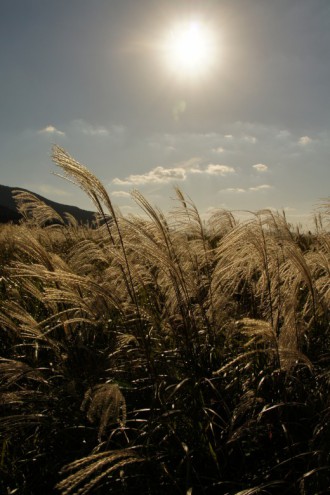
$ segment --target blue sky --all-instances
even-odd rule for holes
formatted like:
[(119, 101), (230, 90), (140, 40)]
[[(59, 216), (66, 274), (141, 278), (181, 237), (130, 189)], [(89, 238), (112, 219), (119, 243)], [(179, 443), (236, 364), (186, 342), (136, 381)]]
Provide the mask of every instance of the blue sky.
[[(324, 0), (174, 0), (0, 0), (0, 147), (0, 184), (28, 188), (53, 200), (90, 209), (91, 203), (78, 189), (50, 173), (56, 169), (50, 159), (52, 142), (58, 144), (93, 171), (105, 184), (114, 202), (126, 213), (134, 212), (134, 204), (128, 194), (136, 187), (154, 204), (166, 210), (172, 206), (173, 186), (178, 185), (193, 199), (204, 215), (216, 208), (252, 210), (267, 208), (284, 209), (292, 223), (308, 224), (312, 210), (322, 198), (329, 196), (330, 106), (329, 90), (330, 72), (330, 0)], [(162, 48), (168, 32), (177, 24), (192, 21), (203, 24), (214, 37), (215, 55), (212, 67), (199, 78), (181, 77), (167, 66)]]

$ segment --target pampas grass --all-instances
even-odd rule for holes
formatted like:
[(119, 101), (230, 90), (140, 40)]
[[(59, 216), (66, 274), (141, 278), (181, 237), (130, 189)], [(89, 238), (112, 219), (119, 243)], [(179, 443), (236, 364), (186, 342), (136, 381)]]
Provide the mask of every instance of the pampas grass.
[(303, 235), (289, 225), (284, 215), (266, 210), (254, 213), (247, 221), (238, 221), (231, 212), (219, 210), (204, 222), (192, 200), (177, 188), (173, 211), (165, 215), (136, 190), (131, 194), (143, 215), (123, 217), (99, 180), (61, 148), (54, 147), (53, 158), (63, 177), (81, 187), (94, 203), (98, 216), (94, 226), (79, 226), (74, 219), (62, 218), (29, 193), (16, 194), (24, 220), (20, 225), (0, 227), (0, 345), (1, 471), (0, 487), (5, 494), (17, 490), (23, 495), (43, 493), (77, 494), (98, 493), (226, 493), (296, 493), (300, 495), (325, 493), (329, 484), (329, 369), (330, 237), (326, 227), (329, 216), (328, 203), (320, 210), (315, 233)]

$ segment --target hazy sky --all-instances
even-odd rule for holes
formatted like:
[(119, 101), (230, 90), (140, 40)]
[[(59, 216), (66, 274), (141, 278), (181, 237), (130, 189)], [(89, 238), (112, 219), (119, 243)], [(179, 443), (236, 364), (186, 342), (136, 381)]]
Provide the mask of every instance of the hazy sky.
[[(78, 189), (51, 174), (56, 168), (50, 159), (52, 142), (58, 144), (93, 171), (105, 184), (113, 199), (126, 213), (133, 211), (134, 204), (127, 194), (134, 188), (138, 189), (154, 204), (168, 210), (172, 203), (173, 186), (178, 185), (192, 198), (203, 213), (215, 208), (244, 209), (285, 208), (290, 219), (304, 223), (319, 200), (329, 195), (330, 169), (330, 0), (324, 0), (82, 0), (0, 0), (0, 184), (25, 187), (56, 201), (91, 209), (91, 203)], [(164, 44), (175, 27), (194, 21), (212, 36), (213, 65), (198, 76), (183, 74), (169, 66), (164, 54)]]

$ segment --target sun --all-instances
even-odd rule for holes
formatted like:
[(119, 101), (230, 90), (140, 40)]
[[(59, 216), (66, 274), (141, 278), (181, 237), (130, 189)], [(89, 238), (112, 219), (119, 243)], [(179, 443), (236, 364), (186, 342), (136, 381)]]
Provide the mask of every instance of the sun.
[(165, 51), (167, 62), (170, 68), (178, 74), (185, 76), (197, 76), (207, 71), (215, 61), (215, 44), (214, 39), (210, 31), (200, 23), (195, 21), (181, 24), (174, 27), (170, 32), (167, 40), (165, 44)]

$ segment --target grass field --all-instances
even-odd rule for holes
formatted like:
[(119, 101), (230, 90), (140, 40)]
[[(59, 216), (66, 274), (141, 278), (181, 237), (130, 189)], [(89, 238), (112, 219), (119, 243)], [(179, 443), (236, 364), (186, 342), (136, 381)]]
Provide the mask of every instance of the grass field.
[(330, 266), (329, 199), (321, 205), (313, 233), (302, 233), (288, 223), (284, 215), (270, 211), (257, 212), (245, 221), (238, 221), (230, 211), (218, 210), (205, 222), (194, 205), (179, 189), (172, 214), (164, 215), (136, 190), (132, 194), (143, 215), (125, 218), (116, 210), (101, 182), (63, 150), (55, 146), (52, 157), (64, 176), (78, 184), (92, 200), (99, 215), (94, 227), (80, 226), (71, 218), (64, 219), (31, 195), (22, 192), (16, 196), (26, 221), (17, 226), (7, 225), (0, 228), (0, 493), (30, 495), (58, 493), (62, 495), (113, 494), (285, 494), (312, 495), (329, 493), (330, 479), (330, 311)]

